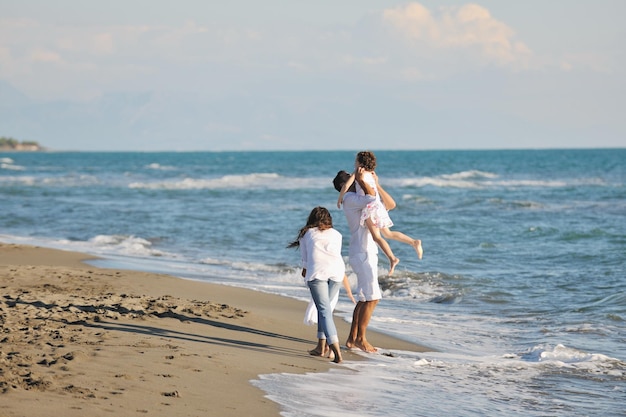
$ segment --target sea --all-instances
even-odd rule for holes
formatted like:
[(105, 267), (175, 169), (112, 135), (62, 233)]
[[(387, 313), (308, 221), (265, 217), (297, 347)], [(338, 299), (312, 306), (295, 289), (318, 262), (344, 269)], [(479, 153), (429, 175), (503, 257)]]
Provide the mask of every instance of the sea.
[[(264, 374), (250, 381), (280, 406), (284, 417), (417, 416), (626, 416), (626, 149), (399, 151), (376, 150), (380, 182), (398, 203), (390, 214), (396, 230), (422, 240), (425, 255), (419, 261), (412, 247), (392, 240), (389, 244), (401, 261), (392, 277), (387, 275), (388, 261), (380, 252), (380, 283), (384, 294), (372, 317), (370, 328), (429, 348), (427, 352), (393, 351), (381, 346), (378, 354), (363, 354), (368, 360), (346, 361), (327, 372), (302, 374)], [(100, 256), (97, 266), (150, 271), (308, 300), (308, 292), (300, 276), (299, 252), (285, 247), (296, 237), (313, 206), (326, 206), (332, 213), (335, 228), (344, 235), (344, 256), (347, 262), (349, 234), (343, 212), (336, 207), (337, 193), (330, 182), (338, 170), (352, 170), (356, 151), (243, 152), (40, 152), (0, 153), (0, 241), (77, 251)], [(350, 320), (353, 306), (342, 291), (336, 312), (338, 320)], [(348, 267), (349, 278), (353, 285), (357, 279)], [(315, 343), (315, 329), (311, 326), (311, 343)]]

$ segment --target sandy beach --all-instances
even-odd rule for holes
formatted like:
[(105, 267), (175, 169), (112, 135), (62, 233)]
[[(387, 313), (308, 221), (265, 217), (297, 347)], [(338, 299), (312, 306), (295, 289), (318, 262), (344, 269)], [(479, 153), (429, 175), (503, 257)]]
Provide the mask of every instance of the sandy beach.
[[(76, 416), (133, 415), (168, 416), (278, 416), (281, 408), (248, 382), (261, 374), (323, 372), (336, 365), (323, 358), (311, 356), (306, 352), (315, 345), (315, 328), (302, 324), (305, 302), (273, 295), (146, 272), (96, 268), (84, 262), (91, 257), (84, 254), (27, 246), (0, 243), (0, 284), (3, 290), (0, 305), (0, 417)], [(423, 351), (427, 349), (371, 331), (368, 338), (374, 345), (388, 349)], [(340, 338), (346, 338), (349, 324), (336, 319)], [(344, 350), (344, 360), (364, 360), (364, 356)]]

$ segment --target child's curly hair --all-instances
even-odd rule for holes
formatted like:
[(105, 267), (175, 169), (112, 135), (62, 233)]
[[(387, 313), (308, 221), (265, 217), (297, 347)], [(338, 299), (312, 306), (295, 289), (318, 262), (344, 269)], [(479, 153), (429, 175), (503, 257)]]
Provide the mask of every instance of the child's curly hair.
[(362, 166), (365, 170), (370, 171), (374, 171), (376, 167), (376, 158), (373, 152), (369, 151), (362, 151), (357, 154), (356, 159), (360, 166)]

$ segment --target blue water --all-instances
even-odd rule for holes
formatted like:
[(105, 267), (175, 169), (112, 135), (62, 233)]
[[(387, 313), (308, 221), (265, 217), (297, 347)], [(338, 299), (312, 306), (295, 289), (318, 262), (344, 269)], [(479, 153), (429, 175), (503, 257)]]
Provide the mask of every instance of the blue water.
[[(368, 355), (369, 361), (347, 362), (327, 374), (263, 375), (253, 382), (283, 407), (284, 416), (500, 416), (625, 416), (626, 405), (626, 149), (598, 150), (437, 151), (376, 151), (380, 181), (399, 203), (391, 215), (395, 229), (422, 239), (425, 254), (420, 262), (411, 247), (391, 240), (390, 244), (401, 262), (392, 278), (385, 276), (387, 262), (381, 255), (380, 270), (384, 297), (374, 314), (370, 327), (433, 348), (426, 353), (380, 351), (389, 355)], [(285, 249), (316, 205), (328, 206), (347, 246), (348, 234), (343, 213), (335, 207), (337, 195), (330, 182), (339, 169), (351, 170), (355, 152), (109, 153), (0, 153), (0, 240), (82, 251), (104, 257), (100, 265), (144, 269), (307, 299), (307, 290), (300, 279), (297, 251)], [(342, 295), (337, 313), (348, 320), (352, 305)], [(326, 398), (320, 407), (315, 398)]]

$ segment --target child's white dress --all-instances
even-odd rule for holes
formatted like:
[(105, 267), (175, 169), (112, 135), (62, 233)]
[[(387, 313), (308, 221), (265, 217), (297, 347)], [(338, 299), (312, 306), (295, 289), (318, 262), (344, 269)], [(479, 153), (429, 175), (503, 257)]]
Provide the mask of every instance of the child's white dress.
[[(363, 176), (363, 181), (367, 183), (375, 192), (376, 196), (376, 200), (370, 203), (362, 210), (361, 217), (361, 225), (363, 225), (368, 218), (371, 218), (374, 225), (378, 228), (392, 227), (393, 223), (385, 207), (380, 198), (374, 178), (370, 172), (365, 172)], [(357, 181), (356, 186), (357, 194), (364, 195), (365, 193)]]

